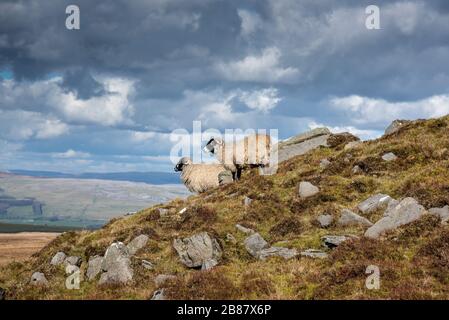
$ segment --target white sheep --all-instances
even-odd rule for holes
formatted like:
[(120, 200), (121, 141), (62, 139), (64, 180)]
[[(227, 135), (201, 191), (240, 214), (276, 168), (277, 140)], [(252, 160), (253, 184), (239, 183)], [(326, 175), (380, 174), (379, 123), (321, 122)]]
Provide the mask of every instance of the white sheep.
[(219, 138), (211, 138), (204, 148), (204, 151), (214, 154), (219, 161), (226, 169), (231, 171), (234, 180), (240, 179), (242, 169), (257, 167), (265, 167), (270, 165), (270, 159), (271, 139), (269, 135), (263, 134), (252, 134), (239, 141), (233, 142), (225, 143)]
[(192, 160), (188, 157), (182, 157), (174, 168), (175, 172), (181, 172), (181, 179), (189, 191), (199, 193), (205, 192), (222, 184), (228, 183), (230, 181), (226, 181), (227, 170), (223, 165), (219, 164), (193, 164)]

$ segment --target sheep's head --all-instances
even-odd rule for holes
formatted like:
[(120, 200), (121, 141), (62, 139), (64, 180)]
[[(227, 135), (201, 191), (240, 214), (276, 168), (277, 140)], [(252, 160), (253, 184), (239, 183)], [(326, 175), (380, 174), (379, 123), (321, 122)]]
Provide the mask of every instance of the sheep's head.
[(182, 171), (184, 166), (191, 164), (192, 164), (192, 160), (188, 157), (184, 157), (179, 160), (174, 169), (175, 173), (176, 172)]
[(213, 154), (217, 152), (217, 150), (223, 143), (221, 139), (212, 137), (207, 143), (203, 149), (205, 152), (209, 153), (209, 152)]

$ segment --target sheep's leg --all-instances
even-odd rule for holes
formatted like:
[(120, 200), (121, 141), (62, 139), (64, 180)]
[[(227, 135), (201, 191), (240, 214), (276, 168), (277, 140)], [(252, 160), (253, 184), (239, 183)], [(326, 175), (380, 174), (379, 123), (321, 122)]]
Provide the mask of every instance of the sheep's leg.
[(239, 180), (241, 176), (242, 169), (238, 168), (236, 174), (237, 179), (235, 180)]
[(232, 177), (235, 182), (237, 179), (237, 172), (232, 172)]

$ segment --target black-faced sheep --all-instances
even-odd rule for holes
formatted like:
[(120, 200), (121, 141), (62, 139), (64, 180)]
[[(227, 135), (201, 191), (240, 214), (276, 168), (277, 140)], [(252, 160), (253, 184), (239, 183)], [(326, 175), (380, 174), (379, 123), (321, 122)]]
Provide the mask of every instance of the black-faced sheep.
[(188, 190), (192, 192), (201, 193), (211, 189), (217, 187), (221, 184), (227, 183), (227, 181), (220, 181), (220, 177), (226, 174), (227, 170), (223, 165), (219, 164), (193, 164), (192, 160), (188, 157), (182, 157), (174, 168), (175, 172), (181, 172), (181, 179)]
[(269, 135), (263, 134), (253, 134), (235, 142), (225, 143), (219, 138), (211, 138), (204, 148), (205, 151), (214, 154), (219, 161), (228, 170), (232, 172), (234, 180), (238, 180), (241, 175), (241, 171), (249, 167), (267, 167), (270, 163), (270, 159), (271, 139)]

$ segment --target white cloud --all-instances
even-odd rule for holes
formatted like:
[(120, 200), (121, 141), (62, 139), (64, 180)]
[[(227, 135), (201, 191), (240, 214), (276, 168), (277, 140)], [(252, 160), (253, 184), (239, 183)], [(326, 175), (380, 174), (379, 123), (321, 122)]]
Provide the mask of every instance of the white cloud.
[(65, 152), (61, 153), (54, 153), (53, 152), (52, 157), (57, 158), (69, 159), (78, 158), (86, 158), (90, 157), (90, 154), (85, 152), (76, 151), (72, 149), (70, 149)]
[(135, 131), (131, 133), (131, 140), (134, 142), (141, 142), (149, 140), (155, 137), (156, 133), (154, 132), (139, 132)]
[(244, 9), (238, 9), (238, 11), (237, 12), (241, 20), (241, 35), (244, 37), (250, 36), (252, 34), (257, 31), (257, 29), (261, 27), (263, 23), (262, 24), (262, 20), (258, 14)]
[(292, 67), (284, 67), (280, 66), (281, 51), (275, 47), (270, 47), (265, 49), (264, 49), (261, 55), (251, 55), (246, 57), (241, 60), (233, 61), (226, 63), (221, 62), (215, 65), (217, 70), (225, 79), (233, 81), (248, 81), (272, 83), (277, 82), (292, 83), (299, 74), (299, 70)]
[(355, 95), (344, 97), (338, 97), (330, 99), (330, 104), (336, 109), (345, 111), (352, 122), (359, 124), (385, 124), (397, 119), (433, 118), (443, 116), (449, 113), (449, 95), (436, 95), (421, 100), (408, 102), (392, 102), (382, 99), (377, 99)]
[(270, 110), (276, 107), (278, 103), (282, 100), (278, 95), (278, 90), (274, 88), (270, 87), (271, 88), (267, 88), (250, 92), (242, 92), (240, 99), (243, 102), (250, 108), (266, 113)]

